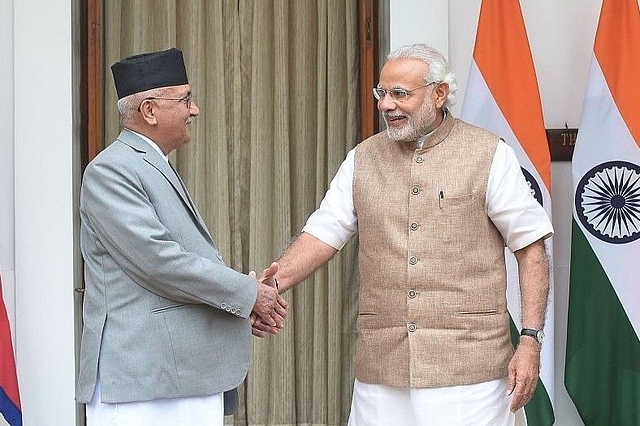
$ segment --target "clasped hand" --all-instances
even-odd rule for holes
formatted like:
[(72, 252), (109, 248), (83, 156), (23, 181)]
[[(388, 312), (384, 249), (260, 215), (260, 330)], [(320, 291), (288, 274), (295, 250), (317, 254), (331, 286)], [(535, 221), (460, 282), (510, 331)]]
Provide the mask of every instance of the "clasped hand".
[[(252, 332), (255, 336), (263, 338), (268, 334), (277, 334), (284, 328), (284, 321), (288, 313), (288, 304), (284, 298), (280, 296), (276, 285), (275, 274), (278, 270), (278, 264), (274, 262), (263, 271), (258, 282), (258, 294), (250, 318), (251, 320)], [(249, 275), (255, 278), (256, 274), (252, 271)]]

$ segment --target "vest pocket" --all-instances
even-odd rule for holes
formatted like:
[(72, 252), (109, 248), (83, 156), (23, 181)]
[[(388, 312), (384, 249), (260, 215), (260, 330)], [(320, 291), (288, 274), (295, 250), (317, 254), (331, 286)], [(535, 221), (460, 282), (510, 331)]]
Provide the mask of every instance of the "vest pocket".
[(376, 329), (389, 327), (388, 321), (382, 316), (375, 312), (362, 312), (358, 313), (357, 320), (357, 325), (358, 329)]
[(468, 311), (459, 311), (455, 313), (455, 315), (460, 316), (484, 316), (497, 315), (499, 310), (495, 309), (486, 309), (488, 310)]

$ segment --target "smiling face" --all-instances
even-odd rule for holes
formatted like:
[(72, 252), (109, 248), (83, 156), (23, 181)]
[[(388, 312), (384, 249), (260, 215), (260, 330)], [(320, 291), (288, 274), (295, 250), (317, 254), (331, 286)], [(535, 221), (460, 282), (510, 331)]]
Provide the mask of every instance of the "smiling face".
[(156, 90), (152, 90), (135, 94), (135, 99), (126, 104), (128, 111), (120, 112), (123, 126), (140, 133), (152, 139), (161, 149), (167, 155), (174, 150), (189, 142), (191, 138), (191, 124), (194, 118), (199, 115), (199, 109), (192, 97), (190, 84), (166, 87)]
[(389, 60), (382, 68), (378, 87), (386, 90), (397, 89), (403, 89), (411, 92), (406, 100), (397, 100), (388, 94), (378, 100), (378, 108), (382, 114), (387, 125), (387, 133), (391, 139), (401, 141), (415, 141), (435, 129), (443, 119), (441, 109), (447, 96), (441, 97), (446, 91), (446, 84), (439, 83), (428, 85), (424, 78), (428, 76), (428, 65), (422, 61), (411, 58)]
[(199, 109), (193, 100), (188, 107), (186, 101), (177, 101), (174, 99), (185, 99), (191, 93), (191, 89), (189, 85), (167, 87), (162, 97), (167, 99), (154, 99), (157, 122), (157, 130), (160, 135), (161, 140), (156, 141), (166, 153), (170, 152), (189, 142), (191, 138), (191, 131), (190, 126), (193, 120), (199, 113)]

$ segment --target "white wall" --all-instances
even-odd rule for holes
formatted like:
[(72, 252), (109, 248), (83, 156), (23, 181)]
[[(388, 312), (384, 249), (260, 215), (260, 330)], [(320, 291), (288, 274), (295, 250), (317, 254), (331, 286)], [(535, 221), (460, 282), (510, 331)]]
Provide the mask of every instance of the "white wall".
[[(586, 85), (588, 67), (591, 59), (594, 38), (602, 0), (573, 0), (560, 2), (556, 0), (520, 0), (539, 84), (546, 128), (578, 127)], [(408, 43), (425, 42), (441, 50), (448, 58), (458, 78), (458, 103), (451, 109), (455, 115), (459, 115), (461, 108), (471, 61), (481, 0), (390, 0), (391, 9), (390, 36), (391, 49)], [(572, 197), (571, 162), (553, 162), (552, 167), (553, 191), (554, 254), (555, 340), (555, 412), (557, 425), (570, 426), (583, 424), (564, 387), (564, 360), (565, 354), (572, 210), (571, 203)]]
[(0, 3), (0, 57), (6, 58), (0, 62), (0, 92), (0, 134), (4, 135), (0, 139), (0, 274), (3, 284), (3, 296), (12, 328), (13, 339), (15, 343), (15, 285), (14, 244), (14, 213), (13, 209), (14, 205), (13, 126), (14, 115), (13, 111), (14, 99), (12, 51), (13, 37), (13, 3), (9, 1)]
[(9, 0), (0, 2), (0, 93), (1, 110), (0, 123), (0, 149), (0, 194), (2, 198), (0, 232), (0, 264), (5, 282), (5, 293), (16, 336), (14, 340), (24, 425), (73, 425), (75, 421), (74, 383), (73, 274), (74, 250), (73, 214), (72, 103), (72, 24), (70, 0)]
[[(14, 346), (16, 350), (15, 293), (14, 233), (14, 134), (13, 130), (14, 112), (13, 42), (13, 1), (1, 1), (0, 6), (0, 57), (4, 59), (0, 63), (0, 95), (0, 135), (0, 187), (0, 275), (2, 279), (3, 298), (11, 326)], [(0, 415), (0, 426), (8, 425)]]

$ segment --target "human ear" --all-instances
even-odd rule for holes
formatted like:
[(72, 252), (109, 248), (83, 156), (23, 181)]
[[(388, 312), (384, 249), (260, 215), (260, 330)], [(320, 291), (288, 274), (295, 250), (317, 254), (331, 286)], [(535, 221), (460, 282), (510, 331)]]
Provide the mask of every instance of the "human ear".
[(444, 104), (448, 96), (449, 92), (449, 86), (447, 82), (440, 82), (436, 87), (434, 91), (436, 95), (436, 106), (437, 108), (441, 108)]
[(140, 105), (140, 112), (143, 118), (149, 125), (153, 125), (157, 124), (157, 119), (154, 108), (154, 103), (149, 100), (144, 100)]

